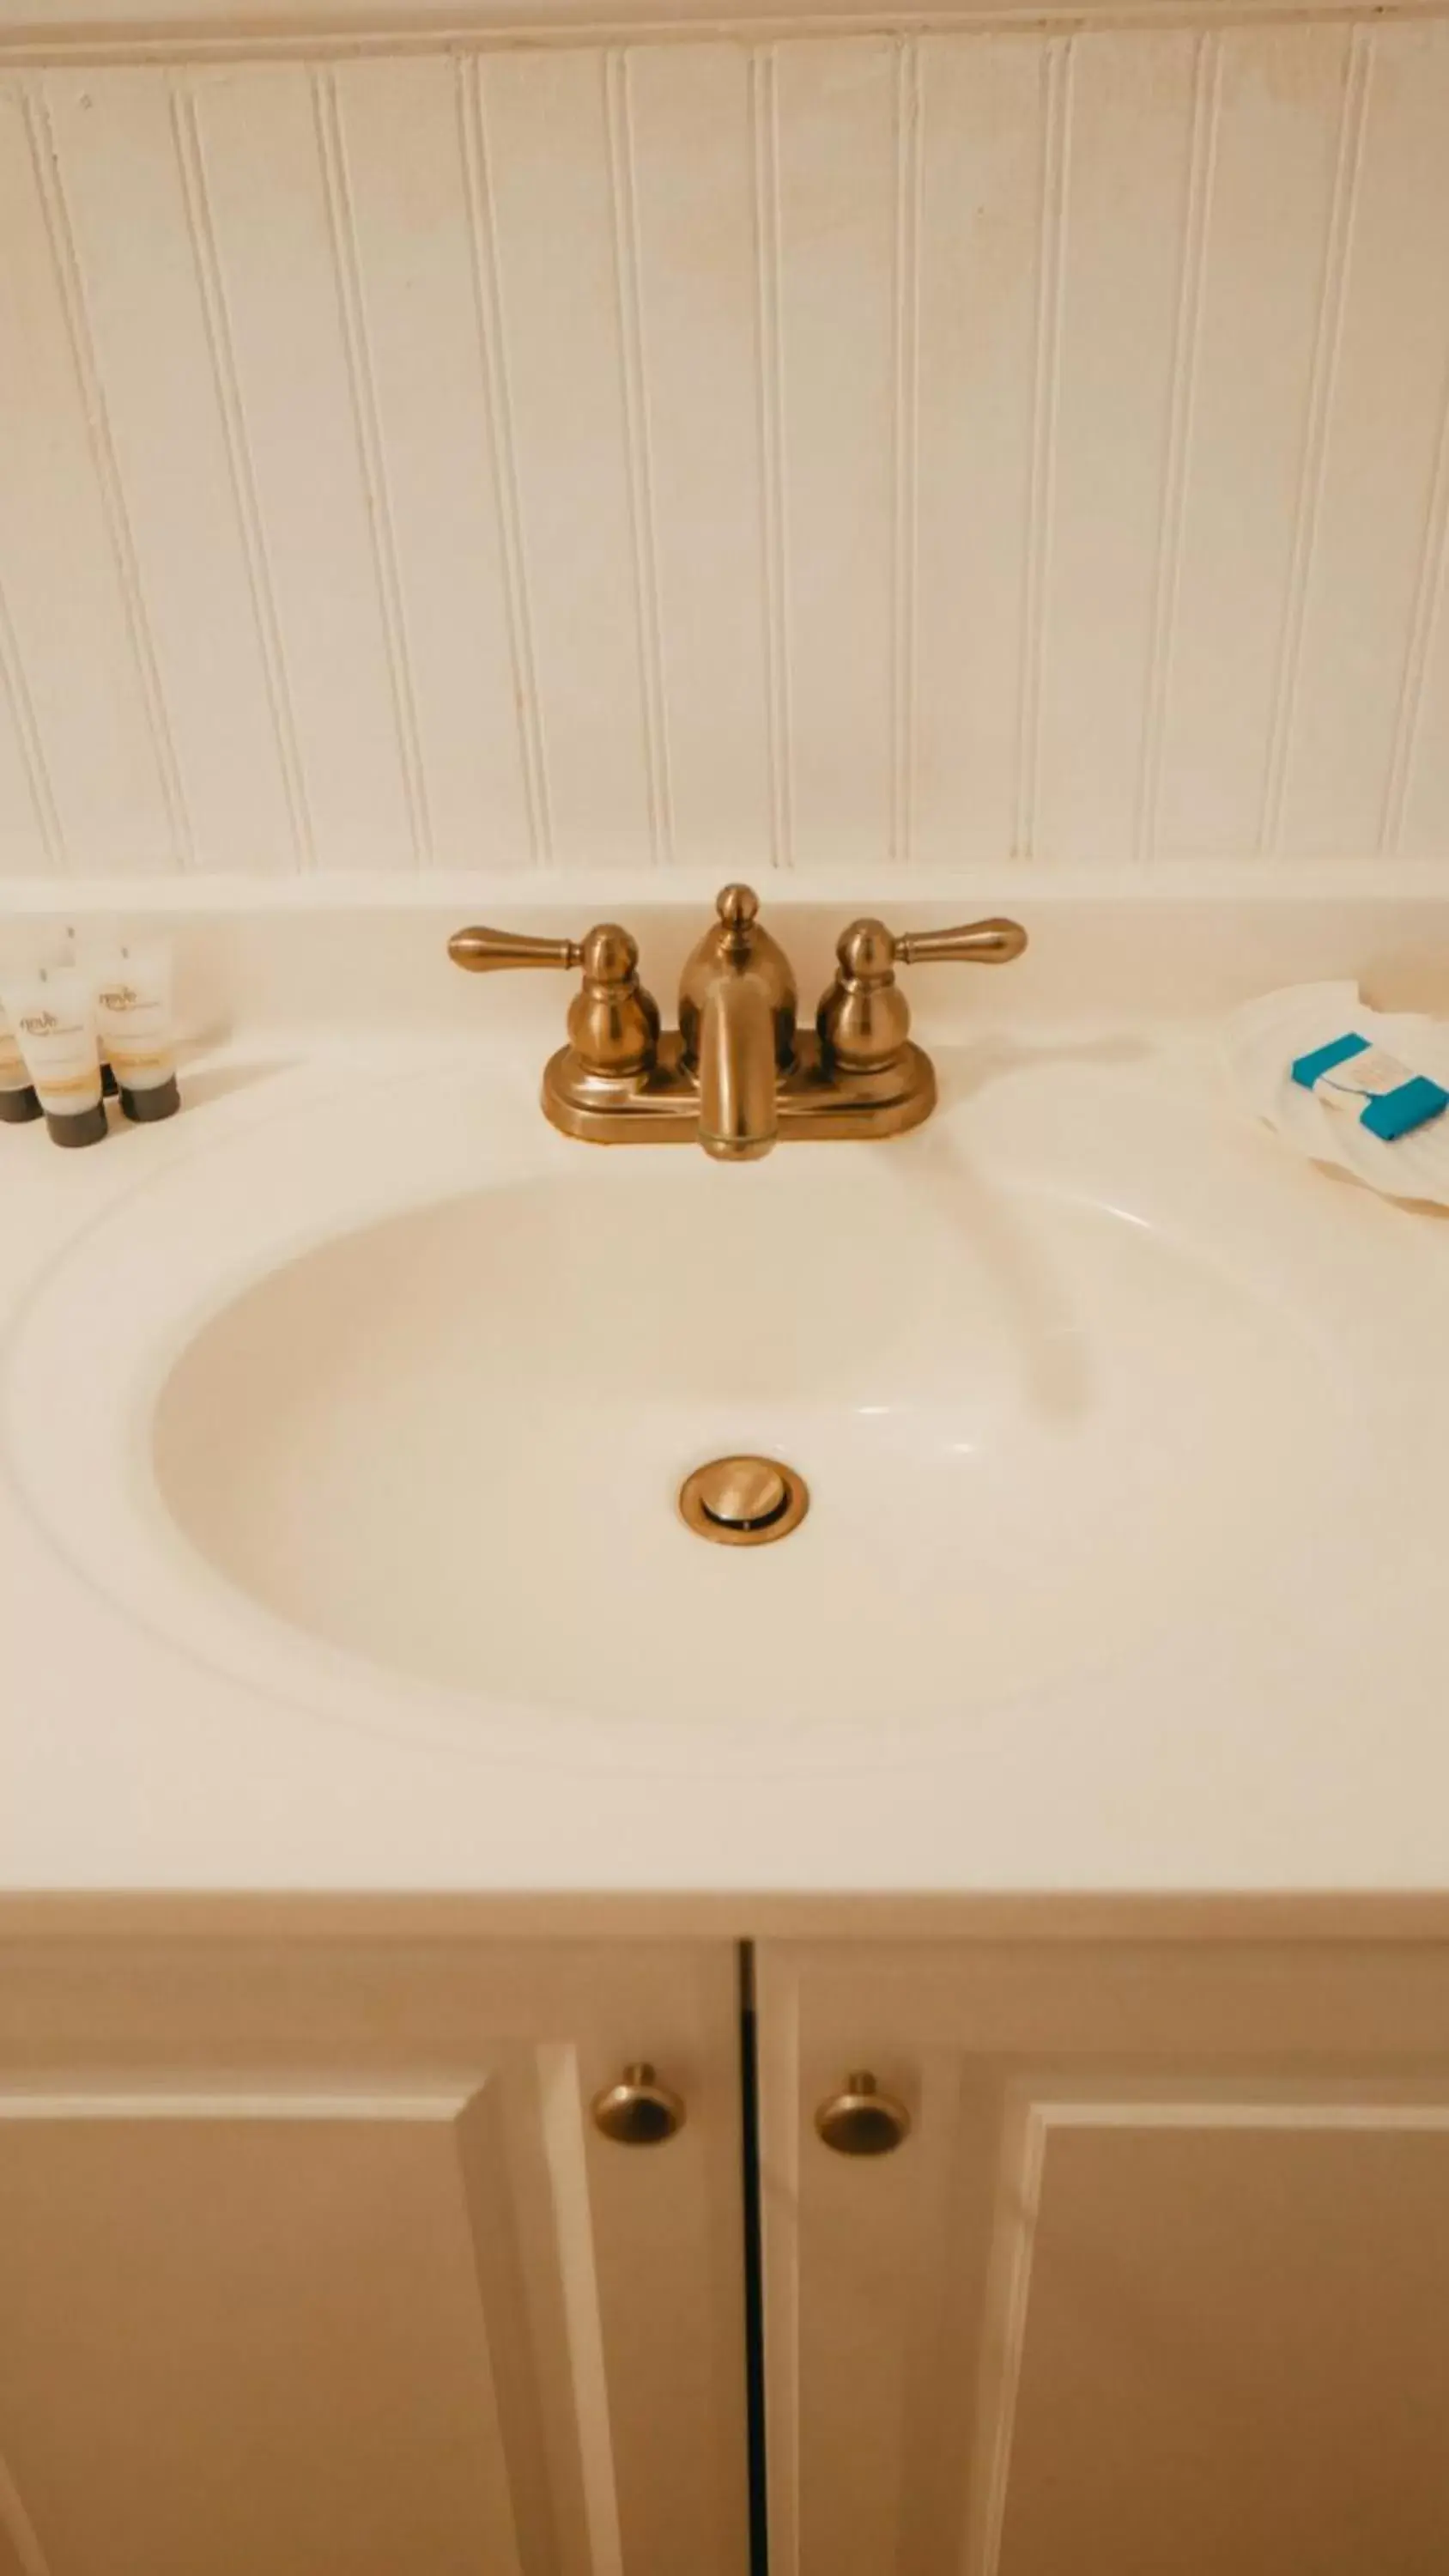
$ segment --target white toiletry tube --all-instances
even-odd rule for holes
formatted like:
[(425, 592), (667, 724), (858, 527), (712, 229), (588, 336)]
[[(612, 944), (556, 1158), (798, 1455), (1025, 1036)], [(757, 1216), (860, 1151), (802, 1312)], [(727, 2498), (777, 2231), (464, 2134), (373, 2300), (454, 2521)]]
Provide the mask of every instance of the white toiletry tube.
[(22, 1055), (19, 1042), (4, 1006), (0, 1002), (0, 1123), (25, 1124), (41, 1115), (41, 1105)]
[[(0, 994), (15, 986), (31, 983), (39, 969), (71, 963), (70, 939), (52, 923), (43, 921), (7, 924), (0, 948)], [(41, 1118), (41, 1104), (29, 1074), (11, 1016), (0, 999), (0, 1123), (24, 1124)]]
[(74, 1148), (103, 1140), (108, 1131), (102, 1095), (95, 1015), (88, 975), (72, 966), (49, 966), (6, 983), (0, 997), (54, 1143)]
[(170, 1118), (181, 1105), (176, 1079), (171, 950), (164, 941), (121, 945), (113, 955), (90, 966), (100, 1042), (117, 1079), (121, 1108), (128, 1119), (144, 1123)]
[[(89, 973), (93, 986), (102, 969), (113, 963), (122, 944), (122, 936), (118, 920), (110, 915), (89, 915), (78, 921), (68, 921), (59, 927), (59, 953), (42, 959), (46, 963), (72, 962)], [(99, 1036), (103, 1097), (115, 1097), (118, 1087), (105, 1043)]]

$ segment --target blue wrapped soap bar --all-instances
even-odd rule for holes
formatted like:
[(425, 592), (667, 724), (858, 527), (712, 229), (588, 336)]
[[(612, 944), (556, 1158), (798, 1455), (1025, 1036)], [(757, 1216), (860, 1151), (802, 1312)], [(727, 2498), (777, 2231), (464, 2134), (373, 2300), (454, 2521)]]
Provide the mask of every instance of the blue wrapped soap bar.
[(1416, 1074), (1358, 1033), (1347, 1033), (1293, 1061), (1291, 1078), (1333, 1108), (1354, 1114), (1367, 1132), (1391, 1142), (1440, 1116), (1449, 1105), (1449, 1091), (1427, 1076)]

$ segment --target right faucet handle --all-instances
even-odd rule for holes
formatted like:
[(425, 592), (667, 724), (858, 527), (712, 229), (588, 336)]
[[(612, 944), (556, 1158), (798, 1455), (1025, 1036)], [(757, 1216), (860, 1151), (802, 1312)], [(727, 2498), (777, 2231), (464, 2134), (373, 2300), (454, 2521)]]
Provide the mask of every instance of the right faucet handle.
[(894, 963), (905, 965), (932, 962), (971, 962), (990, 965), (1009, 963), (1024, 951), (1029, 941), (1021, 924), (1001, 916), (940, 930), (909, 933), (893, 937)]
[(867, 916), (848, 925), (837, 943), (838, 973), (820, 1002), (816, 1020), (823, 1067), (861, 1074), (885, 1074), (904, 1055), (910, 1031), (910, 1008), (894, 977), (896, 965), (932, 962), (1005, 963), (1020, 955), (1028, 943), (1025, 930), (1013, 920), (995, 918), (933, 932), (892, 934), (883, 922)]

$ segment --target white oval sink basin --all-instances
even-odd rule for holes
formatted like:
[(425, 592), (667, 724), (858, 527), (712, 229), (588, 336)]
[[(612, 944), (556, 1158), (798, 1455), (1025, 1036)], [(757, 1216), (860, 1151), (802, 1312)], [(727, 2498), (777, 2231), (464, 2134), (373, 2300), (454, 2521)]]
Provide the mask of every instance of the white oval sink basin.
[[(204, 1326), (163, 1385), (155, 1413), (155, 1472), (166, 1506), (216, 1570), (285, 1621), (375, 1665), (457, 1691), (622, 1715), (667, 1704), (680, 1725), (900, 1721), (1044, 1685), (1281, 1588), (1346, 1441), (1325, 1358), (1292, 1314), (1233, 1278), (1208, 1253), (1105, 1205), (1028, 1185), (981, 1198), (951, 1167), (876, 1151), (798, 1150), (734, 1173), (682, 1153), (578, 1155), (572, 1171), (483, 1189), (345, 1235), (272, 1272)], [(810, 1516), (779, 1545), (745, 1552), (702, 1543), (675, 1510), (680, 1480), (705, 1458), (743, 1448), (786, 1459), (810, 1485)]]
[[(701, 1771), (891, 1765), (941, 1729), (975, 1729), (983, 1750), (1029, 1721), (1045, 1761), (1067, 1727), (1171, 1727), (1190, 1697), (1198, 1742), (1225, 1701), (1272, 1716), (1296, 1656), (1298, 1707), (1371, 1688), (1374, 1645), (1400, 1602), (1432, 1597), (1437, 1534), (1424, 1506), (1449, 1452), (1442, 1233), (1310, 1172), (1140, 1049), (1043, 1050), (1038, 1059), (976, 1055), (928, 1128), (890, 1145), (791, 1146), (732, 1170), (685, 1149), (589, 1150), (547, 1130), (518, 1067), (441, 1087), (428, 1072), (327, 1088), (196, 1134), (77, 1237), (12, 1331), (3, 1382), (6, 1460), (35, 1522), (114, 1610), (212, 1680), (244, 1723), (248, 1690), (279, 1707), (519, 1763)], [(695, 1466), (741, 1450), (781, 1458), (809, 1484), (809, 1514), (778, 1545), (716, 1548), (684, 1525), (676, 1496)]]

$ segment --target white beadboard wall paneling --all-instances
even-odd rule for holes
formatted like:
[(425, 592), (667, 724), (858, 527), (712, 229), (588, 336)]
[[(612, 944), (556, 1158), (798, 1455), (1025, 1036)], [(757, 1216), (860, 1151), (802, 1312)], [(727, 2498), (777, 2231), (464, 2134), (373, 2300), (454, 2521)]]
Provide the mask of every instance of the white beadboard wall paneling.
[(535, 854), (524, 693), (499, 503), (502, 482), (493, 429), (485, 318), (481, 323), (473, 256), (465, 123), (460, 123), (458, 67), (444, 60), (419, 59), (339, 65), (333, 82), (339, 158), (346, 175), (357, 298), (356, 342), (367, 369), (367, 401), (377, 484), (386, 501), (386, 547), (398, 649), (411, 712), (412, 811), (431, 858), (445, 866), (516, 863)]
[(215, 869), (284, 866), (296, 856), (296, 840), (268, 667), (216, 380), (216, 364), (165, 83), (150, 72), (118, 69), (101, 81), (81, 71), (51, 75), (43, 85), (121, 485), (144, 584), (159, 690), (166, 707), (195, 864)]
[(1040, 596), (1041, 632), (1027, 641), (1040, 660), (1033, 741), (1024, 746), (1035, 773), (1028, 854), (1103, 859), (1135, 847), (1160, 633), (1158, 613), (1174, 416), (1174, 356), (1186, 356), (1194, 335), (1180, 326), (1185, 286), (1191, 295), (1195, 157), (1210, 121), (1202, 111), (1210, 41), (1197, 31), (1176, 29), (1145, 36), (1108, 32), (1074, 43), (1066, 137), (1058, 333), (1045, 577)]
[(366, 498), (374, 569), (383, 624), (409, 830), (415, 859), (431, 858), (431, 836), (408, 640), (404, 626), (391, 495), (382, 447), (368, 315), (363, 300), (351, 178), (343, 142), (334, 69), (323, 63), (312, 70), (313, 109), (324, 180), (335, 280), (343, 328), (353, 420)]
[(1416, 611), (1416, 633), (1407, 660), (1399, 726), (1397, 778), (1391, 777), (1391, 801), (1385, 824), (1389, 846), (1408, 857), (1441, 858), (1449, 851), (1449, 404), (1448, 400)]
[(657, 576), (664, 749), (673, 857), (682, 865), (714, 866), (726, 874), (776, 857), (773, 844), (767, 543), (757, 341), (756, 211), (750, 56), (738, 45), (640, 48), (624, 57), (632, 174), (647, 487)]
[[(95, 369), (44, 118), (32, 83), (9, 80), (0, 85), (0, 389), (0, 581), (7, 688), (37, 800), (33, 865), (47, 858), (84, 869), (173, 869), (182, 858), (175, 801), (168, 797), (155, 703), (144, 675), (146, 616), (132, 543), (117, 525), (117, 477), (101, 451), (109, 432), (95, 405)], [(19, 856), (8, 833), (9, 865)]]
[(1388, 852), (1432, 856), (1449, 848), (1449, 728), (1444, 721), (1449, 705), (1449, 635), (1445, 623), (1446, 576), (1449, 572), (1449, 385), (1446, 381), (1424, 543), (1417, 574), (1413, 619), (1406, 655), (1384, 816), (1383, 845)]
[(793, 857), (790, 674), (785, 527), (783, 384), (780, 302), (777, 62), (772, 47), (756, 48), (751, 60), (751, 160), (755, 206), (756, 356), (762, 512), (760, 529), (765, 600), (768, 759), (771, 803), (771, 859), (774, 866), (789, 867)]
[(1184, 480), (1179, 570), (1165, 660), (1160, 763), (1150, 841), (1167, 856), (1208, 856), (1257, 847), (1267, 784), (1283, 622), (1291, 578), (1295, 523), (1348, 66), (1349, 30), (1330, 24), (1286, 25), (1219, 34), (1216, 138), (1204, 219), (1197, 358), (1186, 403)]
[(1357, 206), (1371, 51), (1362, 29), (1350, 33), (1338, 135), (1337, 157), (1324, 245), (1295, 509), (1289, 573), (1279, 637), (1271, 732), (1259, 839), (1261, 847), (1276, 850), (1280, 845), (1285, 781), (1298, 695), (1305, 611), (1322, 511), (1326, 431), (1334, 393), (1341, 340), (1348, 258)]
[(190, 248), (203, 308), (214, 390), (238, 526), (243, 543), (256, 638), (263, 661), (278, 764), (284, 781), (292, 863), (301, 870), (312, 864), (315, 852), (290, 679), (288, 674), (251, 450), (242, 408), (235, 353), (202, 158), (194, 98), (184, 78), (168, 84), (172, 134), (185, 202)]
[(466, 175), (470, 258), (478, 342), (484, 361), (488, 398), (489, 437), (500, 539), (502, 583), (522, 755), (530, 855), (537, 864), (549, 859), (549, 824), (541, 713), (525, 563), (516, 453), (503, 333), (494, 216), (484, 138), (482, 96), (477, 60), (461, 55), (455, 65), (459, 137)]
[(63, 865), (64, 847), (45, 758), (7, 604), (0, 591), (0, 880), (33, 873), (38, 864), (50, 870)]
[(891, 808), (889, 854), (894, 862), (909, 863), (913, 853), (919, 560), (918, 539), (920, 248), (922, 194), (920, 48), (913, 37), (902, 44), (897, 54), (895, 238), (893, 248), (893, 358), (894, 398), (891, 445), (895, 476), (892, 517), (893, 583), (891, 614)]
[(0, 70), (0, 860), (4, 877), (438, 869), (753, 872), (1064, 863), (1449, 859), (1449, 19), (1202, 8), (1136, 24), (991, 25), (511, 44), (421, 21), (208, 62), (201, 33), (122, 60)]
[(1030, 856), (1035, 848), (1039, 790), (1042, 679), (1045, 659), (1046, 588), (1054, 510), (1057, 405), (1059, 388), (1066, 176), (1072, 93), (1073, 47), (1069, 41), (1048, 43), (1042, 56), (1043, 102), (1040, 199), (1035, 266), (1036, 309), (1030, 361), (1029, 483), (1021, 562), (1021, 620), (1012, 827), (1009, 848), (1012, 857)]
[(635, 185), (633, 126), (627, 55), (616, 48), (606, 55), (604, 67), (619, 336), (634, 556), (641, 686), (643, 701), (652, 843), (658, 861), (673, 857), (671, 787), (665, 724), (654, 491), (646, 388)]
[(145, 705), (155, 759), (168, 814), (173, 850), (182, 862), (192, 855), (191, 827), (176, 757), (170, 713), (161, 685), (148, 602), (143, 593), (128, 503), (120, 479), (106, 383), (102, 376), (70, 208), (61, 175), (45, 85), (37, 82), (28, 91), (26, 110), (33, 165), (46, 219), (56, 278), (77, 377), (85, 406), (93, 461), (101, 493), (107, 537), (117, 567), (137, 675)]
[(523, 563), (537, 672), (550, 856), (562, 866), (664, 856), (669, 825), (657, 792), (663, 761), (656, 690), (645, 674), (657, 606), (640, 595), (651, 576), (652, 548), (641, 543), (636, 508), (647, 470), (630, 453), (641, 431), (639, 403), (628, 396), (606, 51), (494, 54), (478, 63), (485, 184), (494, 238), (504, 356), (502, 371), (516, 462)]
[(859, 38), (781, 45), (775, 76), (778, 293), (781, 350), (782, 504), (793, 860), (802, 867), (891, 856), (897, 610), (897, 298), (913, 286), (898, 275), (899, 158), (902, 147), (899, 46), (887, 39)]
[(1436, 540), (1436, 499), (1449, 379), (1449, 53), (1443, 29), (1403, 27), (1354, 34), (1365, 60), (1361, 136), (1343, 250), (1344, 271), (1292, 704), (1278, 840), (1289, 854), (1322, 855), (1337, 847), (1372, 849), (1399, 828), (1403, 736), (1412, 726), (1419, 596)]
[(346, 272), (350, 207), (334, 129), (315, 75), (300, 64), (228, 68), (193, 75), (184, 109), (194, 114), (204, 192), (237, 388), (239, 422), (259, 503), (259, 523), (296, 728), (312, 847), (319, 865), (401, 865), (428, 855), (415, 796), (405, 647), (387, 580), (381, 494), (360, 400), (361, 327)]
[(1187, 463), (1201, 349), (1203, 286), (1208, 220), (1215, 179), (1221, 97), (1221, 46), (1217, 32), (1203, 32), (1197, 47), (1178, 299), (1173, 328), (1170, 404), (1161, 488), (1158, 545), (1153, 597), (1153, 620), (1134, 831), (1134, 855), (1149, 858), (1157, 846), (1165, 722), (1178, 617), (1184, 538)]
[(921, 864), (998, 859), (1012, 848), (1016, 830), (1026, 584), (1032, 505), (1038, 334), (1042, 327), (1042, 221), (1056, 222), (1047, 171), (1047, 96), (1060, 79), (1061, 47), (1021, 37), (984, 36), (972, 46), (932, 37), (920, 46), (919, 304), (916, 327), (917, 405), (914, 706), (910, 855)]

